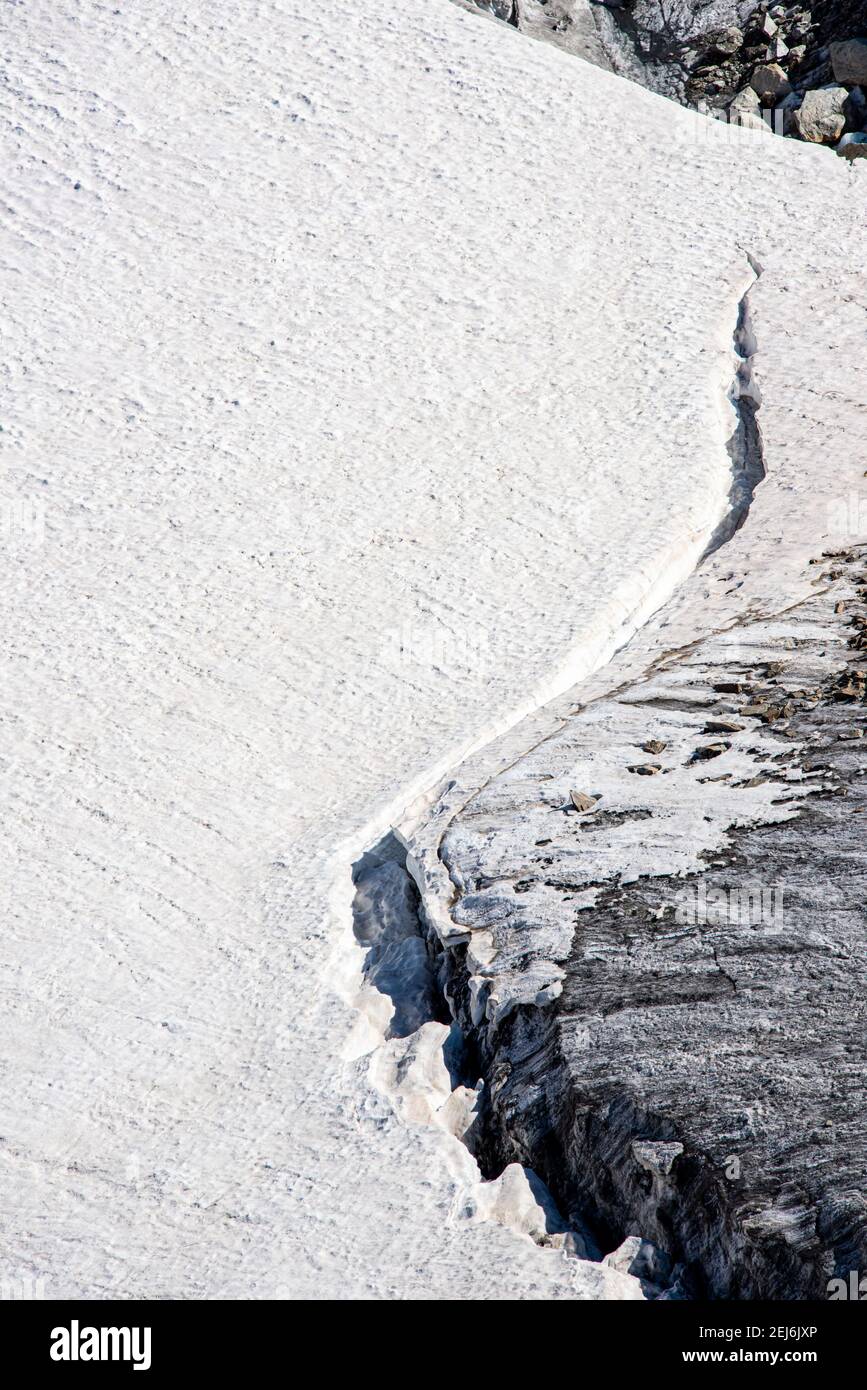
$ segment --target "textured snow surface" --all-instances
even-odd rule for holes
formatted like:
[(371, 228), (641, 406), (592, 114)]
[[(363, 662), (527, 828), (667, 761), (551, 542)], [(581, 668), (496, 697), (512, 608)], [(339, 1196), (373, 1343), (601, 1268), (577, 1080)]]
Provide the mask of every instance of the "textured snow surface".
[(349, 930), (350, 861), (461, 757), (588, 672), (690, 571), (724, 509), (729, 481), (731, 337), (752, 251), (787, 301), (768, 327), (800, 370), (832, 373), (840, 306), (848, 342), (863, 341), (864, 311), (838, 267), (860, 264), (865, 173), (815, 149), (716, 126), (597, 69), (439, 0), (163, 4), (134, 7), (35, 0), (7, 5), (2, 99), (3, 491), (4, 1008), (0, 1118), (6, 1277), (43, 1277), (48, 1296), (639, 1297), (637, 1281), (532, 1243), (525, 1193), (472, 1201), (476, 1167), (458, 1140), (380, 1087), (382, 1020), (353, 1008), (359, 955)]

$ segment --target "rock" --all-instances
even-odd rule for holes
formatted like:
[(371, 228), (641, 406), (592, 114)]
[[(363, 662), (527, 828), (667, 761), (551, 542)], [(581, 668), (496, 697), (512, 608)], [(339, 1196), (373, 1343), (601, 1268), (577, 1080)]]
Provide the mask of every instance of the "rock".
[(867, 83), (867, 38), (854, 38), (829, 44), (829, 54), (834, 76), (837, 82), (851, 84)]
[(851, 161), (860, 158), (867, 158), (867, 133), (856, 132), (844, 135), (836, 147), (835, 151), (838, 155)]
[(733, 55), (743, 46), (743, 35), (740, 29), (733, 26), (720, 31), (713, 36), (709, 52), (726, 57)]
[(727, 742), (720, 742), (711, 744), (700, 746), (693, 751), (690, 760), (691, 762), (709, 760), (718, 757), (729, 749), (731, 745)]
[(666, 743), (660, 740), (652, 739), (641, 745), (643, 751), (652, 754), (659, 754), (667, 747)]
[(760, 107), (760, 100), (756, 91), (751, 87), (747, 87), (738, 92), (730, 104), (729, 111), (739, 110), (757, 112)]
[(633, 765), (628, 767), (628, 771), (633, 774), (649, 776), (650, 775), (655, 775), (661, 772), (661, 765), (657, 764), (642, 764), (640, 765)]
[(669, 1175), (676, 1160), (684, 1151), (683, 1144), (676, 1142), (652, 1141), (634, 1141), (632, 1145), (633, 1154), (637, 1162), (646, 1170), (663, 1179)]
[[(829, 1277), (867, 1268), (867, 1117), (863, 1104), (864, 1040), (858, 1025), (866, 992), (864, 816), (857, 813), (867, 795), (867, 740), (837, 738), (866, 723), (867, 660), (848, 649), (849, 623), (832, 612), (838, 602), (867, 624), (867, 546), (850, 576), (765, 619), (747, 618), (740, 641), (715, 632), (661, 667), (638, 665), (639, 679), (587, 704), (562, 729), (526, 754), (518, 777), (514, 762), (441, 823), (426, 852), (443, 867), (442, 900), (474, 942), (438, 955), (445, 988), (484, 1079), (485, 1104), (474, 1132), (474, 1149), (491, 1172), (518, 1161), (540, 1175), (569, 1226), (585, 1221), (612, 1277), (650, 1242), (687, 1269), (691, 1297), (723, 1299), (824, 1299)], [(684, 762), (706, 722), (741, 716), (728, 694), (738, 692), (737, 706), (782, 664), (773, 688), (776, 704), (794, 704), (791, 747), (758, 720), (738, 742), (737, 781), (702, 787)], [(599, 824), (576, 856), (574, 819), (546, 815), (531, 793), (541, 774), (573, 776), (576, 766), (589, 767), (621, 814)], [(626, 775), (620, 752), (653, 737), (679, 751), (659, 784)], [(538, 886), (532, 911), (512, 910), (515, 872)], [(494, 951), (473, 955), (481, 927), (493, 931)], [(562, 971), (560, 992), (535, 1002), (556, 968)], [(476, 1007), (480, 986), (497, 996), (498, 1011)], [(829, 771), (849, 796), (826, 796)], [(583, 898), (578, 931), (574, 914), (579, 893)], [(544, 823), (544, 855), (534, 850)], [(818, 754), (828, 769), (813, 778)]]
[(733, 718), (724, 717), (706, 721), (703, 732), (707, 734), (722, 733), (730, 733), (742, 731), (745, 726)]
[(807, 63), (815, 58), (815, 54), (809, 56), (803, 67), (799, 68), (797, 80), (799, 89), (803, 90), (816, 89), (833, 84), (834, 80), (830, 62), (823, 62), (809, 68)]
[(836, 688), (832, 693), (832, 698), (836, 701), (853, 701), (866, 698), (867, 692), (867, 672), (857, 670), (844, 672), (839, 678)]
[(769, 724), (781, 719), (789, 719), (794, 711), (794, 706), (792, 702), (786, 702), (781, 705), (765, 705), (761, 716), (765, 723)]
[(506, 23), (513, 24), (515, 20), (515, 0), (478, 0), (478, 8), (489, 11), (496, 18)]
[(863, 130), (867, 121), (867, 97), (861, 87), (854, 87), (850, 92), (844, 108), (847, 120), (850, 126), (857, 130)]
[(782, 68), (776, 63), (761, 66), (755, 70), (750, 80), (750, 85), (765, 104), (774, 105), (790, 93), (792, 89), (788, 78)]
[(832, 144), (839, 140), (845, 128), (846, 119), (844, 107), (848, 94), (844, 87), (834, 86), (806, 92), (801, 108), (793, 116), (794, 128), (801, 138), (809, 142)]
[(729, 122), (747, 128), (757, 128), (761, 126), (767, 129), (761, 114), (761, 106), (758, 95), (752, 88), (747, 88), (738, 93), (730, 104), (728, 110)]
[(578, 811), (583, 813), (593, 809), (596, 804), (596, 799), (582, 792), (575, 790), (570, 790), (570, 799), (573, 807)]
[(767, 59), (772, 62), (778, 62), (786, 57), (789, 53), (789, 48), (781, 36), (777, 35), (768, 46), (767, 53)]
[(522, 33), (536, 40), (548, 43), (603, 68), (610, 68), (611, 64), (605, 52), (588, 0), (521, 0), (520, 6), (514, 4), (512, 21)]
[(729, 104), (726, 118), (729, 123), (743, 128), (760, 130), (766, 133), (770, 133), (770, 127), (766, 112), (764, 112), (755, 93), (751, 93), (755, 99), (754, 103), (736, 100)]
[[(606, 58), (590, 57), (658, 93), (714, 115), (727, 111), (729, 123), (831, 145), (844, 133), (867, 128), (867, 112), (862, 120), (848, 111), (845, 127), (836, 134), (834, 120), (798, 129), (793, 108), (781, 105), (795, 86), (799, 94), (833, 84), (856, 84), (864, 77), (863, 53), (867, 48), (867, 37), (826, 43), (857, 32), (863, 22), (863, 0), (829, 0), (814, 24), (812, 12), (797, 5), (771, 7), (749, 0), (679, 0), (666, 6), (659, 0), (526, 0), (514, 6), (517, 28), (587, 57), (587, 47), (574, 48), (578, 16), (595, 27)], [(761, 105), (779, 112), (762, 127), (758, 110), (741, 98), (741, 90), (747, 87), (761, 97)], [(489, 8), (495, 0), (456, 0)], [(637, 47), (636, 33), (643, 37)]]

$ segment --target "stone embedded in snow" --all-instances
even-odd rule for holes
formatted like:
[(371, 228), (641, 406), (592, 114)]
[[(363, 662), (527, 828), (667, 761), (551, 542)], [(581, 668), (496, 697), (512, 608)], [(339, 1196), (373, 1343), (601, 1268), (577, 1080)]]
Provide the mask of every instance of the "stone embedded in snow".
[(661, 772), (661, 764), (650, 763), (642, 764), (630, 765), (627, 770), (633, 774), (644, 776), (652, 776)]
[(867, 684), (867, 672), (856, 670), (857, 671), (844, 673), (839, 679), (836, 688), (833, 693), (833, 697), (837, 702), (859, 700), (864, 698)]
[(667, 746), (663, 740), (651, 739), (641, 745), (642, 750), (650, 754), (660, 754)]
[(844, 107), (849, 94), (843, 86), (833, 86), (807, 92), (801, 106), (792, 118), (797, 133), (804, 139), (814, 143), (835, 143), (841, 136), (845, 127), (846, 119)]
[(580, 791), (574, 789), (570, 791), (570, 799), (573, 806), (578, 812), (586, 812), (592, 809), (596, 804), (596, 799)]
[(707, 721), (704, 726), (703, 732), (707, 734), (741, 732), (745, 726), (734, 718), (724, 717)]
[(717, 742), (711, 744), (703, 745), (696, 748), (693, 752), (690, 759), (691, 762), (709, 760), (718, 757), (729, 749), (731, 745), (726, 742)]
[(491, 14), (497, 19), (507, 23), (514, 23), (515, 0), (473, 0), (478, 8)]
[(776, 104), (792, 90), (790, 82), (783, 69), (776, 62), (758, 67), (753, 74), (750, 80), (751, 86), (765, 104)]
[(867, 83), (867, 38), (853, 38), (840, 42), (836, 42), (829, 45), (830, 58), (835, 79), (840, 83), (855, 84)]
[(840, 142), (836, 147), (836, 153), (840, 156), (849, 160), (867, 158), (867, 133), (857, 132), (844, 135)]

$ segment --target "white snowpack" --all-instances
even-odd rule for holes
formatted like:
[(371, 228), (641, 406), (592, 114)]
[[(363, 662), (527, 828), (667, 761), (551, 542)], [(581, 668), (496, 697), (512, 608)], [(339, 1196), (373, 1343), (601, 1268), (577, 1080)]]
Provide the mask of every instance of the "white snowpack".
[[(754, 256), (771, 286), (761, 345), (780, 385), (766, 418), (788, 430), (814, 391), (864, 433), (857, 397), (839, 386), (841, 351), (863, 351), (864, 309), (850, 288), (861, 257), (866, 172), (819, 149), (718, 126), (574, 58), (440, 0), (151, 2), (122, 8), (89, 0), (7, 5), (2, 109), (3, 461), (2, 511), (4, 928), (0, 1170), (4, 1187), (2, 1280), (42, 1280), (47, 1297), (641, 1297), (636, 1279), (538, 1242), (540, 1214), (512, 1169), (493, 1197), (432, 1095), (451, 1108), (429, 1023), (411, 1053), (418, 1096), (382, 1043), (388, 1010), (361, 985), (349, 914), (351, 861), (465, 757), (601, 665), (692, 569), (727, 502), (733, 329)], [(803, 458), (828, 464), (827, 441), (805, 427), (788, 442)], [(841, 456), (837, 502), (845, 506), (865, 462)]]

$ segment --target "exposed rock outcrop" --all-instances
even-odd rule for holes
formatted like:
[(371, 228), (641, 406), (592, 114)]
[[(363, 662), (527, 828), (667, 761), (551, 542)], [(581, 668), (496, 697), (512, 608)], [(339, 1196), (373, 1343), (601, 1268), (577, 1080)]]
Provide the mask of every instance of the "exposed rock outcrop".
[[(675, 100), (736, 123), (816, 143), (836, 143), (843, 134), (867, 133), (867, 111), (858, 99), (848, 100), (867, 79), (867, 15), (861, 5), (824, 0), (786, 6), (750, 0), (664, 0), (494, 0), (471, 0), (479, 7), (504, 19), (532, 37), (541, 38)], [(762, 116), (744, 97), (749, 92), (757, 93), (765, 110)], [(802, 118), (796, 113), (808, 94), (811, 98)]]
[[(448, 911), (465, 942), (438, 949), (440, 986), (477, 1054), (485, 1084), (475, 1143), (483, 1167), (493, 1174), (509, 1161), (540, 1173), (569, 1220), (587, 1225), (603, 1250), (638, 1232), (672, 1264), (670, 1282), (687, 1294), (729, 1298), (824, 1298), (829, 1280), (867, 1266), (867, 1124), (861, 1095), (867, 1058), (864, 815), (867, 811), (867, 637), (867, 556), (853, 549), (820, 565), (821, 590), (794, 609), (667, 655), (640, 680), (591, 705), (466, 805), (450, 825), (440, 849), (456, 893)], [(639, 780), (628, 776), (629, 750), (650, 732), (665, 743), (660, 777)], [(577, 766), (595, 770), (600, 798), (587, 812), (564, 804), (561, 788)], [(725, 724), (730, 736), (710, 766), (694, 758), (707, 726)], [(697, 843), (704, 868), (690, 873), (689, 858)]]

